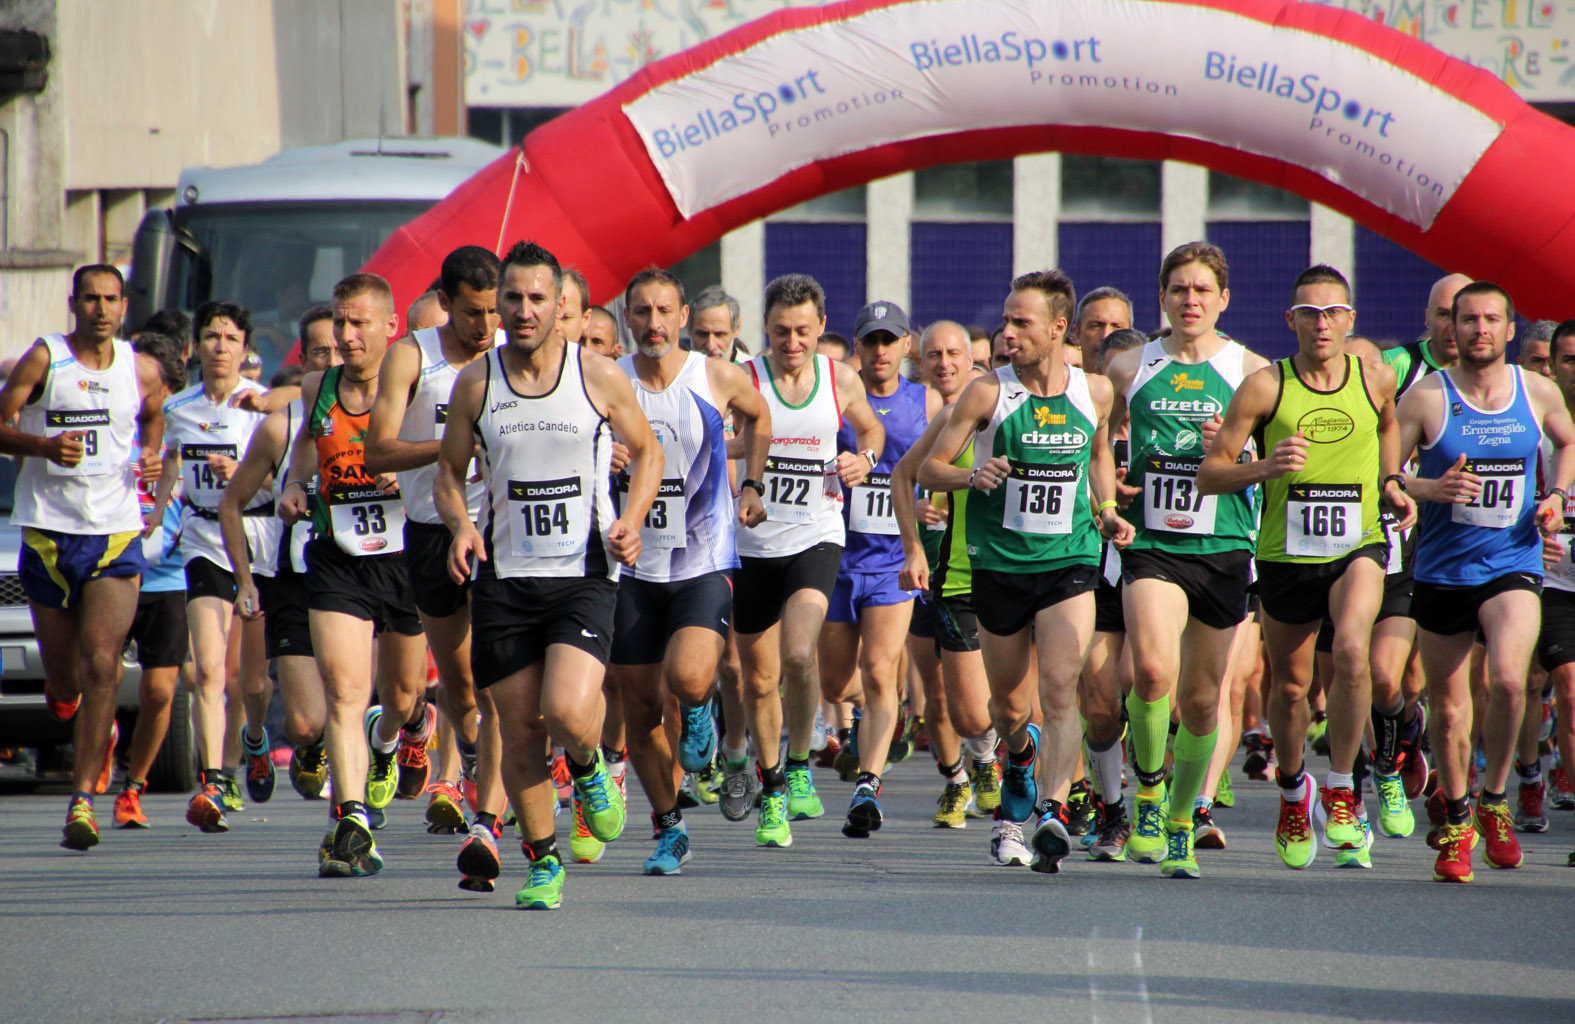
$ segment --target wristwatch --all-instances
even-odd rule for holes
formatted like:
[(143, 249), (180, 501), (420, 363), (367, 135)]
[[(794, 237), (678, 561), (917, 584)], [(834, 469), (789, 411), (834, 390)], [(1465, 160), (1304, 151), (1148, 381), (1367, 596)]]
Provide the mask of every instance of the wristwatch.
[(755, 490), (759, 496), (763, 497), (765, 493), (765, 487), (762, 481), (753, 479), (746, 479), (740, 482), (740, 492), (745, 488), (750, 488)]
[(866, 458), (872, 470), (878, 464), (878, 457), (870, 448), (857, 453)]

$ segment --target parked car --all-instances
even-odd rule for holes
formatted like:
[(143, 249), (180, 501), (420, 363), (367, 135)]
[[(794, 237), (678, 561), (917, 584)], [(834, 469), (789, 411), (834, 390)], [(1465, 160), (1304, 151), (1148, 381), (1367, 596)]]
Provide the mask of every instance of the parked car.
[[(43, 697), (45, 676), (28, 604), (17, 572), (23, 532), (11, 522), (18, 465), (10, 458), (0, 458), (0, 561), (0, 747), (32, 748), (41, 752), (33, 761), (40, 770), (50, 765), (52, 752), (72, 741), (72, 724), (56, 722), (46, 711)], [(186, 793), (196, 786), (189, 693), (183, 683), (177, 688), (169, 731), (148, 777), (150, 789)], [(122, 750), (129, 741), (137, 713), (140, 673), (133, 644), (123, 652), (124, 673), (118, 693), (117, 720), (120, 724)]]

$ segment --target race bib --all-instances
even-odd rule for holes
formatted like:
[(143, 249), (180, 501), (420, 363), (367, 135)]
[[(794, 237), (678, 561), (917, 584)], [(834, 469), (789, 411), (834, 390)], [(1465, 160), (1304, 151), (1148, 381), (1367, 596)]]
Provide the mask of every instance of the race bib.
[(874, 535), (899, 536), (900, 532), (894, 512), (891, 489), (891, 475), (886, 473), (870, 473), (864, 482), (852, 489), (850, 496), (849, 522), (852, 531)]
[(763, 482), (766, 488), (764, 503), (769, 520), (794, 524), (813, 524), (832, 506), (827, 490), (828, 484), (827, 464), (818, 460), (795, 459), (772, 456), (767, 459)]
[[(685, 516), (684, 483), (683, 479), (665, 479), (660, 482), (658, 494), (645, 517), (641, 530), (642, 548), (669, 549), (678, 549), (686, 547), (686, 523)], [(619, 486), (624, 495), (619, 507), (627, 503), (628, 476), (620, 476)]]
[(346, 486), (331, 489), (328, 494), (331, 527), (336, 545), (348, 554), (359, 556), (395, 553), (403, 550), (404, 507), (398, 494), (388, 494), (375, 487)]
[(559, 557), (579, 554), (587, 549), (589, 529), (588, 514), (579, 477), (545, 481), (508, 481), (509, 512), (518, 554), (535, 557)]
[(93, 476), (107, 474), (113, 470), (107, 449), (109, 439), (110, 413), (106, 410), (47, 410), (45, 420), (45, 437), (53, 437), (72, 432), (81, 432), (80, 442), (83, 447), (82, 460), (76, 465), (69, 468), (46, 459), (46, 474), (54, 476)]
[(1286, 527), (1285, 548), (1287, 555), (1317, 558), (1330, 558), (1342, 556), (1355, 549), (1362, 541), (1362, 486), (1358, 484), (1290, 484), (1286, 506)]
[(1563, 551), (1557, 563), (1546, 569), (1546, 579), (1557, 579), (1575, 585), (1575, 561), (1572, 561), (1572, 546), (1575, 546), (1575, 502), (1566, 501), (1564, 509), (1564, 517), (1556, 539), (1563, 546)]
[(1452, 504), (1451, 518), (1454, 523), (1502, 530), (1513, 525), (1521, 513), (1526, 497), (1524, 484), (1525, 462), (1521, 459), (1472, 459), (1463, 467), (1464, 471), (1478, 476), (1481, 480), (1481, 491), (1469, 504)]
[(180, 455), (183, 463), (187, 498), (196, 506), (208, 509), (216, 509), (222, 496), (225, 485), (208, 463), (209, 456), (219, 456), (238, 459), (238, 446), (219, 444), (181, 444)]
[(1202, 459), (1151, 455), (1146, 458), (1144, 473), (1144, 524), (1146, 529), (1192, 535), (1210, 536), (1214, 533), (1217, 502), (1216, 495), (1204, 496), (1197, 490), (1196, 477)]
[(1400, 573), (1403, 569), (1403, 550), (1410, 531), (1402, 531), (1397, 528), (1397, 519), (1393, 511), (1385, 507), (1380, 509), (1380, 521), (1385, 532), (1387, 547), (1385, 567), (1386, 576)]
[(1006, 493), (1002, 526), (1017, 532), (1044, 535), (1065, 535), (1071, 533), (1075, 503), (1078, 499), (1080, 475), (1076, 464), (1027, 464), (1011, 462), (1009, 475), (1005, 483)]

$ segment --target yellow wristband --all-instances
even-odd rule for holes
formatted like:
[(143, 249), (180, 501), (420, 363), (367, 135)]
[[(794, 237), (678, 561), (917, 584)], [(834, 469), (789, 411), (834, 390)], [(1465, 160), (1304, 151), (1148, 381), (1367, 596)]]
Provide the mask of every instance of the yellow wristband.
[(1102, 512), (1107, 509), (1116, 508), (1118, 507), (1118, 502), (1114, 500), (1106, 500), (1100, 504), (1099, 511)]

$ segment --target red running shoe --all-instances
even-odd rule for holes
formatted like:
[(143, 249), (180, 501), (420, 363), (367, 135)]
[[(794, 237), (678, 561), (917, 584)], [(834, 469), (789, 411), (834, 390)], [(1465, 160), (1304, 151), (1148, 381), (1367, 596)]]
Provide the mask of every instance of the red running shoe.
[(53, 696), (46, 682), (44, 689), (45, 708), (53, 719), (59, 722), (71, 721), (80, 706), (81, 698), (80, 694), (70, 701), (65, 701)]
[(1523, 862), (1523, 854), (1513, 829), (1511, 815), (1507, 802), (1485, 805), (1478, 799), (1473, 812), (1473, 823), (1485, 840), (1485, 859), (1490, 867), (1498, 869), (1512, 869), (1520, 867)]
[(1450, 883), (1470, 883), (1474, 878), (1471, 863), (1471, 853), (1476, 841), (1476, 833), (1470, 823), (1462, 824), (1447, 824), (1442, 827), (1437, 848), (1439, 852), (1435, 864), (1433, 877), (1435, 881)]

